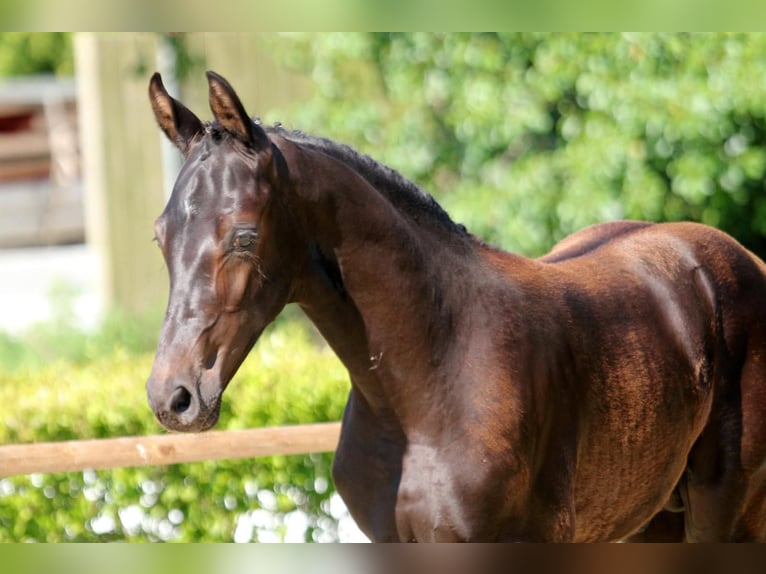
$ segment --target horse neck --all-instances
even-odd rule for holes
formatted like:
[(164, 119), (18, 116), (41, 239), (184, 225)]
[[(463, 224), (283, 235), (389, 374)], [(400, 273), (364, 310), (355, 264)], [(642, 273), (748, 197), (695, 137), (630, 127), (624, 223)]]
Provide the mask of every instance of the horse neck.
[[(466, 270), (473, 252), (469, 238), (451, 235), (437, 223), (418, 224), (399, 211), (365, 180), (345, 164), (316, 153), (301, 153), (302, 171), (311, 174), (310, 182), (295, 181), (296, 194), (303, 196), (304, 222), (319, 257), (314, 257), (298, 302), (350, 371), (352, 382), (374, 407), (397, 409), (395, 397), (401, 394), (402, 386), (422, 381), (430, 375), (424, 371), (446, 355), (444, 336), (450, 332), (461, 307), (460, 296), (466, 293), (458, 284), (471, 275)], [(341, 283), (333, 286), (332, 276), (336, 273)]]
[(390, 411), (390, 405), (383, 386), (371, 364), (369, 347), (367, 340), (365, 326), (361, 316), (353, 301), (346, 294), (327, 283), (321, 276), (315, 275), (309, 282), (308, 289), (302, 289), (304, 295), (298, 304), (313, 323), (348, 370), (353, 388), (360, 393), (373, 412)]

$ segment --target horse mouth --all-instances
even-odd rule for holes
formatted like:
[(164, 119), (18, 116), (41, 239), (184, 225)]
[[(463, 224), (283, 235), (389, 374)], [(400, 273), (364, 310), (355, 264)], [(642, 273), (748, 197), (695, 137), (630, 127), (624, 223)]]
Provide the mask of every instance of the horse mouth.
[(192, 419), (187, 419), (182, 416), (177, 416), (171, 415), (166, 412), (158, 413), (157, 416), (159, 422), (168, 431), (184, 433), (191, 433), (202, 432), (211, 429), (217, 424), (220, 413), (220, 401), (216, 406), (208, 410), (200, 416)]
[(196, 419), (191, 426), (182, 432), (201, 432), (209, 430), (215, 426), (219, 419), (221, 406), (221, 402), (219, 399), (213, 407), (208, 409), (203, 417)]

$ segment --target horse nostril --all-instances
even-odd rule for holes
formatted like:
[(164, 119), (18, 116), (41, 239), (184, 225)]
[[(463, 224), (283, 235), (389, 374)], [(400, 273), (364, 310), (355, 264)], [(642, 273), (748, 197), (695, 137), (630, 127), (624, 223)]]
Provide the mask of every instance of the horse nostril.
[(191, 405), (192, 401), (192, 394), (184, 387), (178, 387), (171, 397), (170, 404), (170, 409), (177, 414), (181, 414), (187, 411)]

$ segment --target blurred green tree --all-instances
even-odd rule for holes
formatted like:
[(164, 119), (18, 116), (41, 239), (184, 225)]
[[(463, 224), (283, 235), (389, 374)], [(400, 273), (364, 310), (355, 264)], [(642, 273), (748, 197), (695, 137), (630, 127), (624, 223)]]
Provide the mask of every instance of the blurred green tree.
[(5, 76), (40, 74), (50, 73), (60, 75), (72, 75), (74, 71), (74, 63), (72, 39), (72, 33), (57, 32), (43, 33), (19, 32), (1, 32), (0, 37), (0, 77)]
[(726, 230), (760, 255), (766, 255), (766, 191), (762, 182), (766, 165), (766, 34), (399, 34), (291, 34), (279, 40), (285, 48), (277, 51), (286, 65), (309, 74), (319, 88), (309, 104), (283, 113), (295, 127), (344, 140), (391, 165), (430, 191), (453, 215), (476, 234), (503, 247), (531, 255), (540, 254), (565, 235), (591, 223), (618, 218), (701, 221)]

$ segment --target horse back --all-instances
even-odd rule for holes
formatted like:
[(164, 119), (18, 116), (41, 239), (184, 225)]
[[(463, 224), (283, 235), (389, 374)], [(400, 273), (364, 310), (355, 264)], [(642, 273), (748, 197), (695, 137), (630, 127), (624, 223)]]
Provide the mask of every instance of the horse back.
[(547, 263), (554, 263), (589, 254), (599, 247), (636, 231), (655, 225), (649, 222), (637, 221), (614, 221), (589, 226), (566, 237), (557, 243), (549, 253), (539, 259)]

